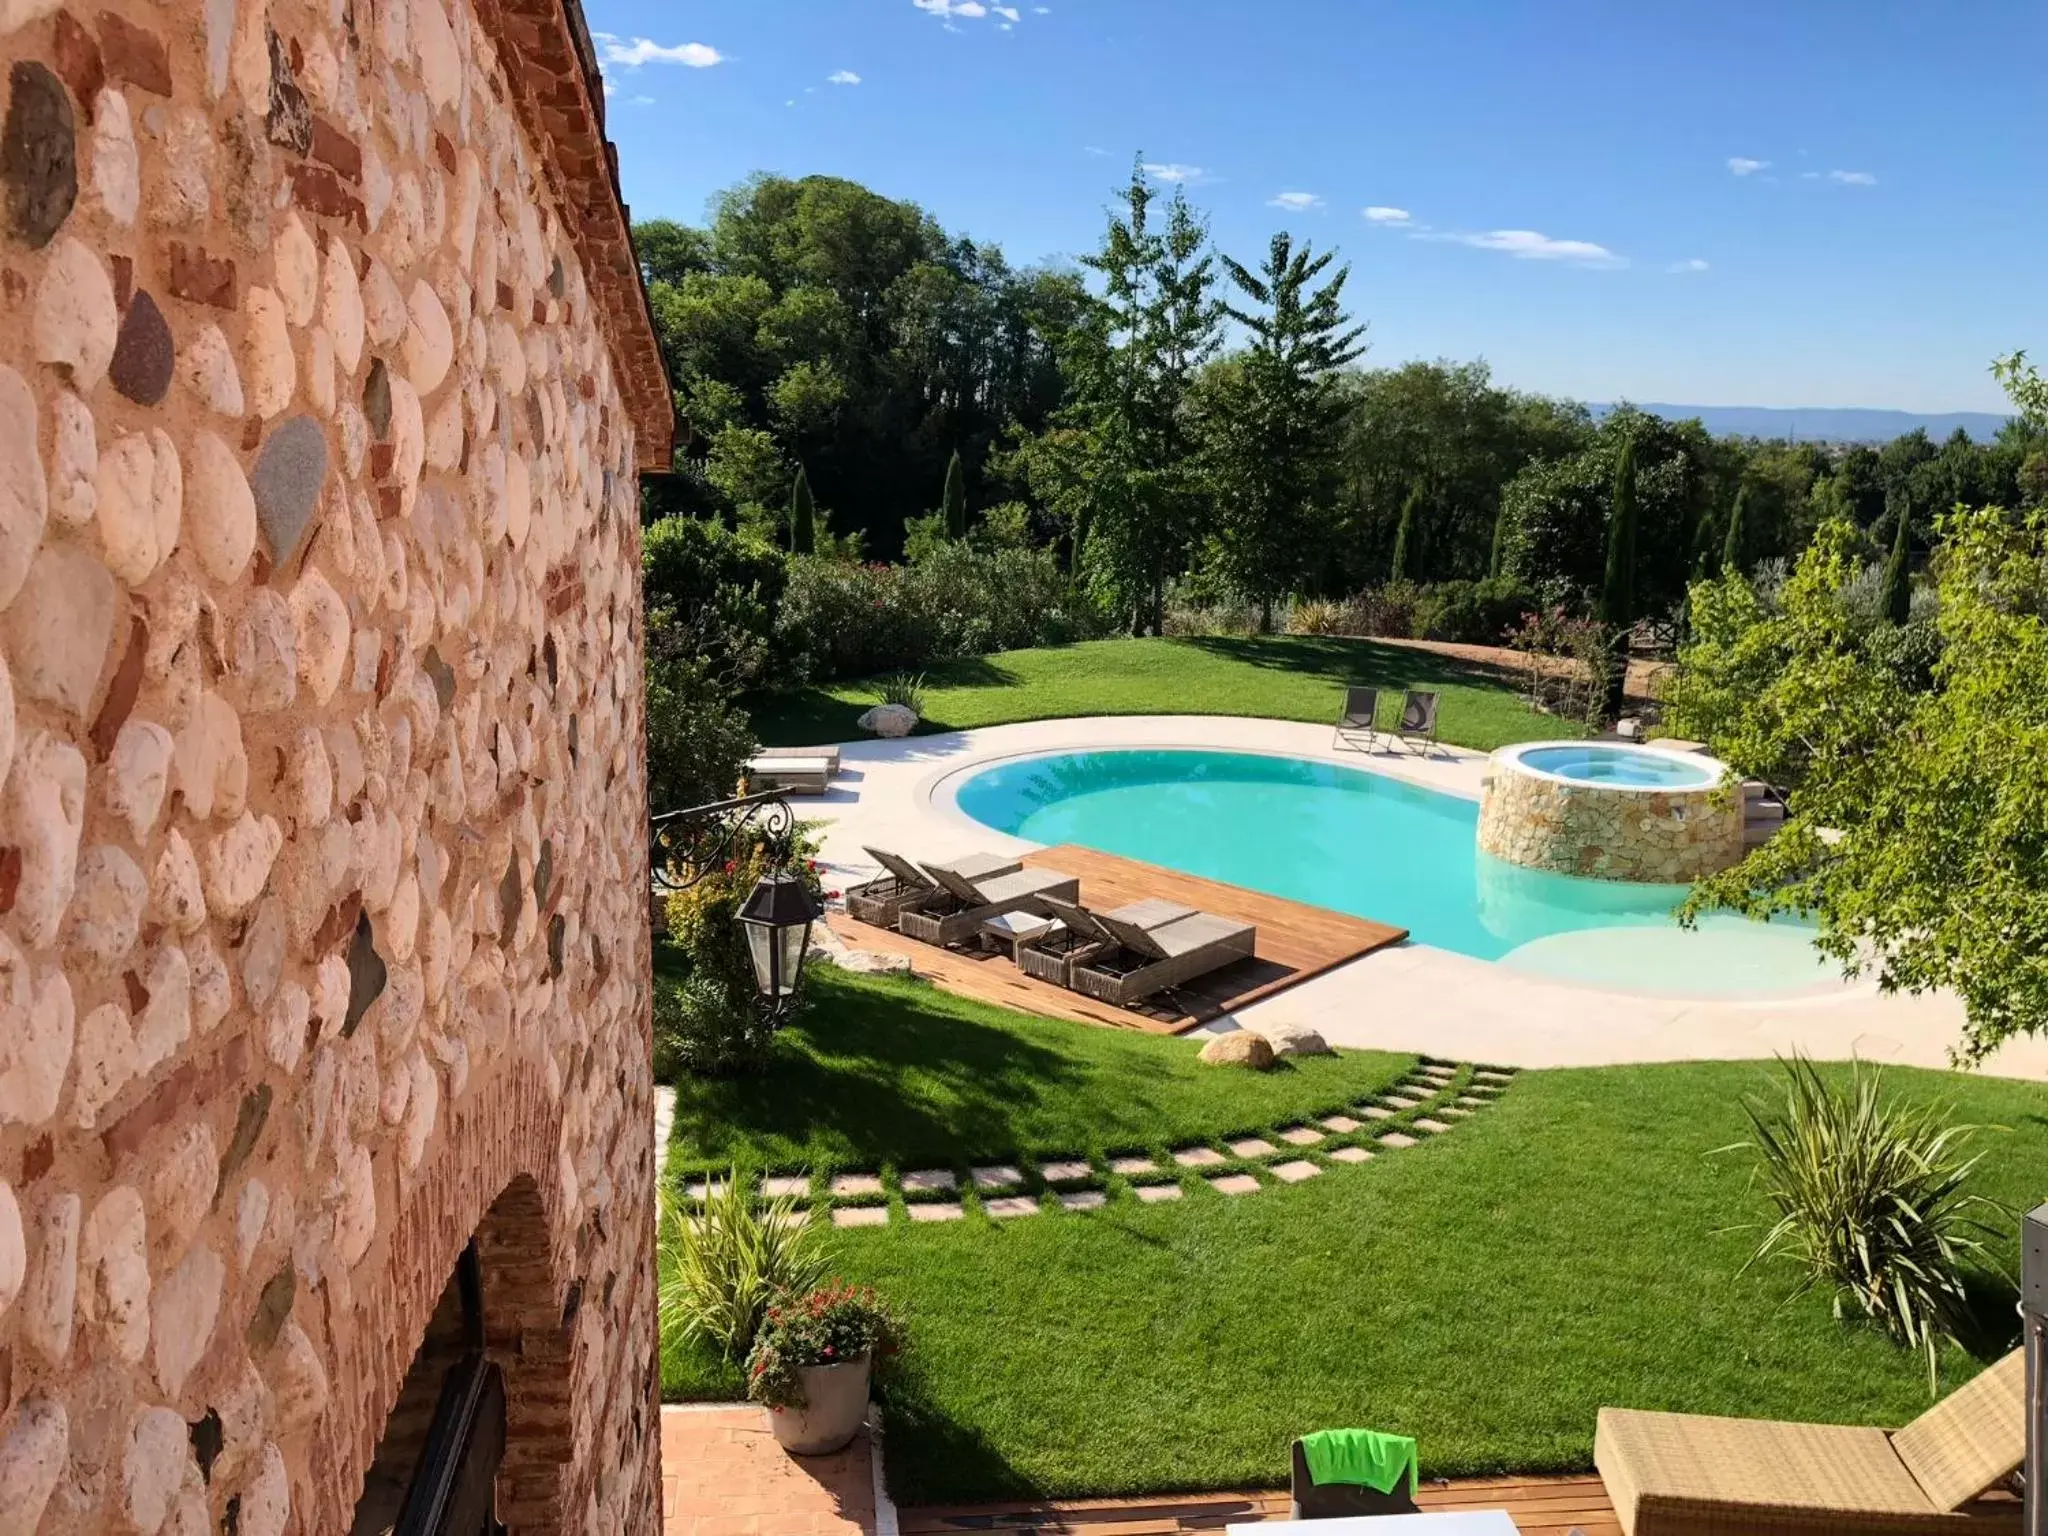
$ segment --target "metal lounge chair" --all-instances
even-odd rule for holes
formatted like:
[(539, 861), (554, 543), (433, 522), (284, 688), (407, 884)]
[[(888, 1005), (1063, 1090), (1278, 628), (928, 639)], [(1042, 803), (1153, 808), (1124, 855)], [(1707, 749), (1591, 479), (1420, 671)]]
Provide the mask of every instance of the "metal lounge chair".
[(1625, 1536), (1710, 1536), (1757, 1530), (1777, 1536), (1874, 1536), (2021, 1531), (2021, 1502), (1991, 1494), (2018, 1470), (2025, 1456), (2026, 1387), (2023, 1352), (2015, 1350), (1896, 1433), (1877, 1428), (1801, 1424), (1603, 1408), (1598, 1413), (1594, 1458)]
[(1441, 695), (1435, 691), (1409, 690), (1405, 692), (1401, 717), (1394, 734), (1407, 747), (1421, 742), (1420, 750), (1425, 756), (1437, 744), (1437, 724)]
[[(1015, 962), (1026, 976), (1070, 988), (1072, 965), (1118, 945), (1115, 935), (1093, 912), (1079, 903), (1048, 897), (1042, 905), (1061, 926), (1046, 937), (1018, 945)], [(1105, 916), (1149, 930), (1198, 914), (1195, 908), (1154, 898), (1117, 908)]]
[[(844, 897), (847, 913), (857, 920), (888, 929), (894, 929), (902, 909), (941, 891), (935, 879), (909, 860), (890, 851), (867, 846), (863, 849), (886, 873), (880, 877), (848, 888)], [(1006, 855), (978, 853), (943, 862), (946, 867), (969, 878), (990, 878), (1020, 870), (1020, 861)]]
[[(1346, 689), (1344, 708), (1333, 734), (1333, 749), (1377, 751), (1379, 742), (1377, 714), (1379, 692), (1378, 688), (1353, 686)], [(1361, 747), (1359, 740), (1360, 736), (1365, 740)]]
[(1103, 913), (1094, 915), (1098, 924), (1112, 936), (1116, 945), (1069, 965), (1070, 985), (1082, 994), (1122, 1007), (1133, 1007), (1159, 992), (1177, 987), (1255, 954), (1256, 926), (1212, 914), (1197, 913), (1149, 931)]
[(1021, 869), (1012, 873), (971, 880), (944, 866), (926, 866), (940, 890), (900, 910), (896, 928), (906, 936), (941, 947), (952, 947), (977, 938), (981, 924), (990, 918), (1019, 910), (1044, 912), (1043, 897), (1075, 899), (1079, 891), (1079, 878), (1044, 869)]

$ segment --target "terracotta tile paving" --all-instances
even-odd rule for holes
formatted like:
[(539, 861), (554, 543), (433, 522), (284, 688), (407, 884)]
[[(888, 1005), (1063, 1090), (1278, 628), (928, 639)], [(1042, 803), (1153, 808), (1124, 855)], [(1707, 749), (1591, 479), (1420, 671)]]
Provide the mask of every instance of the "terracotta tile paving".
[(1260, 1137), (1249, 1137), (1228, 1144), (1232, 1153), (1239, 1158), (1261, 1158), (1273, 1155), (1278, 1149), (1271, 1143)]
[(1208, 1184), (1218, 1192), (1227, 1196), (1243, 1195), (1257, 1192), (1261, 1187), (1256, 1178), (1247, 1174), (1233, 1174), (1207, 1179)]
[(1140, 1201), (1148, 1203), (1157, 1203), (1181, 1199), (1184, 1192), (1179, 1184), (1154, 1184), (1137, 1186), (1134, 1192)]
[(662, 1536), (873, 1536), (877, 1529), (872, 1455), (865, 1431), (846, 1450), (830, 1457), (793, 1458), (773, 1438), (765, 1408), (744, 1405), (704, 1409), (664, 1408), (661, 1417), (663, 1508)]
[(1322, 1168), (1316, 1163), (1305, 1160), (1294, 1160), (1274, 1166), (1271, 1171), (1275, 1177), (1287, 1183), (1299, 1183), (1318, 1176), (1323, 1172)]
[(999, 1189), (1021, 1183), (1023, 1176), (1019, 1169), (1011, 1165), (992, 1165), (973, 1168), (972, 1175), (975, 1187), (980, 1190)]
[(1184, 1167), (1207, 1167), (1220, 1165), (1226, 1160), (1222, 1154), (1209, 1147), (1194, 1147), (1177, 1151), (1172, 1154), (1175, 1163)]

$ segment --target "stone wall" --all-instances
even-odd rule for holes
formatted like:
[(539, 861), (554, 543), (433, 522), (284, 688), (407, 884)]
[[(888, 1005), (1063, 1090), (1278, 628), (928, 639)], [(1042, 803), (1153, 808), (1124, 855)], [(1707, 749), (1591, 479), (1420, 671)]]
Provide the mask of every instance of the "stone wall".
[(1743, 813), (1736, 797), (1717, 789), (1650, 791), (1570, 783), (1518, 769), (1497, 759), (1490, 764), (1482, 795), (1478, 835), (1481, 851), (1517, 865), (1567, 874), (1622, 881), (1682, 884), (1731, 866), (1744, 856)]
[(497, 26), (527, 0), (221, 0), (0, 0), (0, 1386), (0, 1534), (344, 1532), (381, 1427), (457, 1254), (474, 1233), (484, 1252), (487, 1336), (512, 1390), (501, 1512), (514, 1531), (653, 1532), (659, 1518), (636, 466), (667, 456), (666, 387), (615, 254), (625, 211), (565, 157), (602, 111), (589, 79), (537, 76), (533, 57), (568, 58), (559, 38), (507, 38)]

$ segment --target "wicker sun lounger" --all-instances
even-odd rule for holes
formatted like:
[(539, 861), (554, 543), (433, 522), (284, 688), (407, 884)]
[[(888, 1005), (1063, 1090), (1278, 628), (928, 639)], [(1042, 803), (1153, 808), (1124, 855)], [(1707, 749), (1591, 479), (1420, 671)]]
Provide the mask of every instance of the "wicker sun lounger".
[[(1084, 961), (1105, 950), (1119, 947), (1115, 935), (1091, 910), (1079, 903), (1052, 898), (1043, 900), (1044, 907), (1059, 924), (1059, 928), (1047, 936), (1016, 947), (1016, 964), (1028, 976), (1063, 987), (1072, 986), (1071, 967), (1078, 961)], [(1198, 914), (1194, 908), (1157, 899), (1138, 902), (1114, 909), (1105, 916), (1149, 930)]]
[(980, 879), (967, 879), (946, 866), (926, 866), (940, 890), (900, 909), (897, 925), (899, 933), (943, 948), (977, 940), (981, 924), (991, 917), (1019, 910), (1044, 912), (1043, 897), (1074, 899), (1079, 893), (1079, 879), (1053, 870), (1027, 869)]
[(778, 753), (769, 753), (750, 758), (746, 766), (746, 777), (753, 790), (775, 789), (787, 794), (821, 795), (827, 792), (832, 772), (828, 760), (818, 757)]
[(1256, 931), (1255, 926), (1204, 912), (1181, 918), (1149, 931), (1100, 912), (1094, 918), (1114, 938), (1114, 944), (1069, 965), (1070, 986), (1083, 994), (1118, 1006), (1133, 1007), (1155, 993), (1182, 985), (1254, 954)]
[(1993, 1492), (2019, 1469), (2025, 1450), (2024, 1356), (2016, 1350), (1900, 1430), (1799, 1424), (1601, 1408), (1593, 1456), (1626, 1536), (1726, 1536), (1738, 1532), (1764, 1532), (1774, 1536), (1947, 1533), (1955, 1536), (2021, 1530), (2021, 1503)]
[[(888, 850), (867, 847), (863, 849), (885, 872), (881, 877), (847, 888), (844, 899), (847, 913), (857, 920), (888, 929), (895, 929), (902, 909), (938, 894), (941, 889), (935, 879), (910, 861)], [(1016, 859), (1000, 854), (976, 853), (945, 861), (943, 866), (972, 880), (1017, 872), (1021, 865)]]

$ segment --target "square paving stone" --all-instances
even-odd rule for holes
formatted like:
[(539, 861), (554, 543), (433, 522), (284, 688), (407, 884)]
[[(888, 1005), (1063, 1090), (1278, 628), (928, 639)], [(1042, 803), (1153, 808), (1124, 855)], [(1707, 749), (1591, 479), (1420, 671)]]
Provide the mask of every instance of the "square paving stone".
[(1091, 1177), (1093, 1172), (1091, 1165), (1085, 1160), (1061, 1160), (1042, 1164), (1040, 1168), (1041, 1178), (1048, 1183), (1076, 1182)]
[(1156, 1172), (1158, 1164), (1149, 1156), (1125, 1156), (1111, 1159), (1110, 1166), (1112, 1172), (1122, 1175), (1146, 1174)]
[(1454, 1119), (1469, 1118), (1471, 1110), (1453, 1106), (1441, 1106), (1434, 1111), (1436, 1115)]
[(1378, 1105), (1368, 1105), (1360, 1108), (1360, 1113), (1367, 1121), (1382, 1121), (1393, 1117), (1393, 1111)]
[(779, 1176), (766, 1178), (763, 1182), (762, 1191), (764, 1197), (771, 1199), (790, 1197), (802, 1197), (810, 1193), (811, 1181), (808, 1176)]
[(801, 1229), (809, 1224), (812, 1214), (811, 1209), (802, 1207), (791, 1210), (780, 1217), (772, 1214), (767, 1218), (768, 1224), (785, 1226), (794, 1229)]
[(829, 1186), (831, 1195), (840, 1198), (878, 1195), (884, 1192), (882, 1182), (878, 1176), (866, 1174), (843, 1174), (833, 1178)]
[(1106, 1195), (1100, 1190), (1083, 1190), (1059, 1194), (1058, 1198), (1061, 1206), (1069, 1210), (1086, 1210), (1100, 1208), (1106, 1202)]
[(1418, 1069), (1421, 1073), (1432, 1077), (1449, 1078), (1455, 1075), (1455, 1069), (1449, 1066), (1440, 1064), (1423, 1064)]
[(1326, 1139), (1322, 1132), (1307, 1126), (1294, 1126), (1279, 1132), (1280, 1140), (1297, 1147), (1312, 1146)]
[(712, 1184), (705, 1181), (697, 1181), (685, 1185), (685, 1193), (692, 1202), (703, 1203), (711, 1193), (723, 1193), (725, 1188), (723, 1183)]
[(1380, 1145), (1397, 1149), (1412, 1147), (1418, 1144), (1417, 1139), (1399, 1132), (1391, 1132), (1379, 1138)]
[(1346, 1115), (1339, 1114), (1324, 1118), (1318, 1123), (1327, 1130), (1336, 1134), (1347, 1134), (1359, 1128), (1359, 1122)]
[(1275, 1177), (1287, 1183), (1299, 1183), (1320, 1175), (1323, 1170), (1315, 1163), (1305, 1160), (1294, 1160), (1276, 1165), (1271, 1170)]
[(1184, 1167), (1211, 1167), (1220, 1165), (1226, 1161), (1223, 1155), (1212, 1148), (1204, 1146), (1176, 1150), (1172, 1155), (1175, 1163)]
[(900, 1180), (901, 1186), (905, 1192), (951, 1191), (957, 1187), (956, 1177), (953, 1171), (945, 1169), (921, 1170), (904, 1173)]
[(1138, 1199), (1147, 1203), (1157, 1203), (1182, 1199), (1183, 1191), (1178, 1183), (1166, 1183), (1135, 1186), (1135, 1193)]
[(841, 1228), (866, 1227), (885, 1225), (888, 1219), (888, 1209), (882, 1206), (868, 1207), (840, 1207), (832, 1212), (833, 1226)]
[(1499, 1084), (1505, 1084), (1512, 1081), (1512, 1075), (1488, 1069), (1482, 1069), (1475, 1072), (1475, 1078), (1483, 1082)]
[(1000, 1219), (1032, 1216), (1040, 1213), (1042, 1208), (1038, 1200), (1027, 1196), (1010, 1196), (984, 1200), (982, 1204), (984, 1212), (991, 1217)]
[(1366, 1148), (1354, 1145), (1349, 1145), (1334, 1149), (1327, 1154), (1333, 1160), (1348, 1163), (1361, 1163), (1372, 1159), (1373, 1153)]
[(1450, 1126), (1439, 1120), (1432, 1118), (1419, 1118), (1413, 1122), (1416, 1128), (1432, 1134), (1440, 1134), (1449, 1130)]
[(974, 1186), (979, 1190), (999, 1189), (1022, 1183), (1023, 1175), (1019, 1169), (1010, 1165), (993, 1165), (973, 1168), (972, 1175)]
[(1271, 1143), (1260, 1137), (1249, 1137), (1228, 1144), (1232, 1153), (1237, 1157), (1247, 1159), (1268, 1157), (1274, 1155), (1278, 1149)]
[(1400, 1110), (1405, 1110), (1419, 1107), (1423, 1100), (1419, 1098), (1405, 1095), (1400, 1093), (1391, 1093), (1382, 1096), (1384, 1103)]
[(1207, 1179), (1208, 1184), (1218, 1192), (1227, 1196), (1234, 1196), (1257, 1192), (1261, 1187), (1255, 1178), (1247, 1174), (1231, 1174)]
[(1469, 1109), (1483, 1107), (1490, 1101), (1487, 1099), (1468, 1094), (1458, 1097), (1456, 1103)]
[(905, 1206), (912, 1222), (946, 1222), (960, 1220), (964, 1214), (963, 1206), (957, 1202), (928, 1202)]

